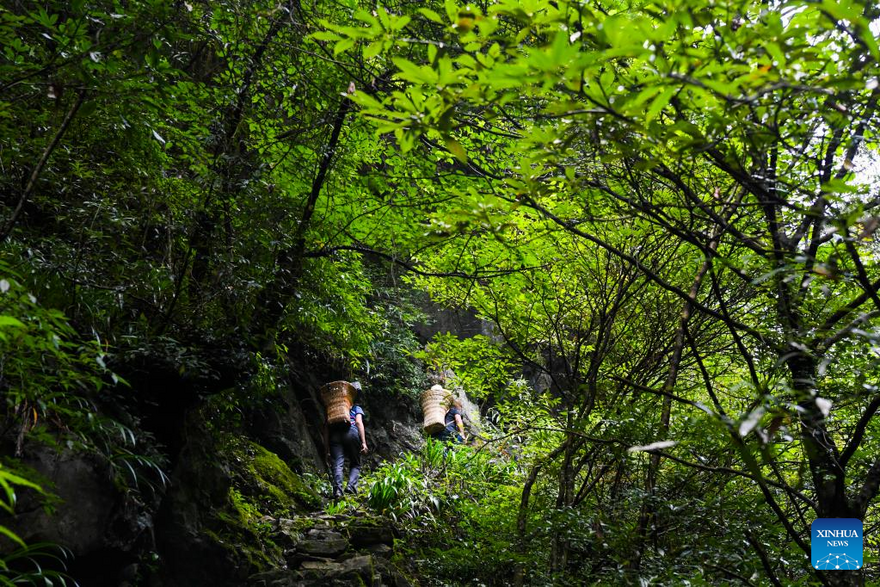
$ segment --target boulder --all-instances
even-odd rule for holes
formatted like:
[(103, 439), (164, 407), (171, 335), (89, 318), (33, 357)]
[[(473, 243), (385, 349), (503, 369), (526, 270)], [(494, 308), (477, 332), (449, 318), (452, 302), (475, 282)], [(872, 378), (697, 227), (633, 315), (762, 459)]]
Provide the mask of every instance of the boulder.
[(260, 444), (276, 454), (289, 465), (294, 472), (323, 473), (325, 466), (321, 455), (319, 422), (315, 422), (315, 416), (304, 411), (305, 402), (301, 402), (298, 397), (306, 392), (292, 388), (285, 390), (276, 407), (269, 407), (253, 413), (250, 429), (253, 436)]
[(334, 530), (327, 528), (322, 528), (316, 527), (309, 530), (306, 534), (307, 538), (318, 540), (338, 540), (345, 538), (342, 534)]
[(187, 441), (181, 451), (171, 475), (171, 489), (165, 497), (157, 519), (157, 534), (158, 550), (162, 561), (159, 584), (173, 587), (222, 586), (239, 583), (242, 575), (247, 576), (251, 570), (239, 567), (234, 546), (208, 530), (215, 511), (225, 503), (232, 483), (232, 472), (217, 456), (215, 444), (211, 433), (198, 413), (194, 411), (187, 418), (185, 434)]
[(114, 483), (111, 469), (102, 458), (83, 452), (30, 443), (25, 445), (23, 464), (33, 469), (39, 476), (38, 481), (49, 494), (54, 494), (59, 500), (50, 502), (54, 507), (50, 515), (43, 509), (44, 498), (31, 491), (20, 491), (14, 519), (3, 522), (29, 544), (44, 542), (58, 544), (70, 550), (74, 557), (66, 563), (68, 571), (84, 584), (96, 587), (116, 587), (126, 582), (131, 567), (143, 554), (155, 549), (153, 512), (158, 501), (158, 495), (147, 493), (138, 495), (119, 491)]
[(36, 446), (29, 450), (24, 461), (51, 484), (45, 489), (55, 494), (61, 501), (53, 514), (47, 517), (41, 507), (40, 498), (32, 495), (19, 503), (18, 511), (13, 528), (26, 542), (51, 542), (63, 545), (71, 550), (76, 557), (104, 548), (105, 537), (120, 496), (114, 488), (106, 466), (100, 466), (94, 458), (69, 451), (59, 453), (48, 447)]
[(379, 558), (375, 560), (375, 573), (378, 577), (380, 585), (387, 587), (413, 587), (413, 583), (395, 566), (389, 561)]

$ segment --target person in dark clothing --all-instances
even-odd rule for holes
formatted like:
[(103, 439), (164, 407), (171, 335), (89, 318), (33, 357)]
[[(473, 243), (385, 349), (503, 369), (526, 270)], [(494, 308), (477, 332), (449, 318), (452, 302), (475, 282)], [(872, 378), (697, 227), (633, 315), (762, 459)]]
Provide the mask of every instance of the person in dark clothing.
[[(327, 456), (332, 467), (333, 475), (333, 499), (339, 499), (343, 493), (342, 485), (344, 460), (348, 458), (350, 467), (348, 481), (344, 491), (352, 494), (356, 493), (361, 464), (361, 455), (367, 453), (368, 449), (366, 442), (364, 425), (363, 421), (364, 411), (359, 405), (354, 405), (350, 410), (350, 422), (331, 426), (324, 426), (324, 438)], [(354, 382), (355, 388), (360, 392), (360, 383)]]
[(453, 404), (447, 412), (445, 416), (445, 428), (435, 437), (439, 440), (449, 442), (463, 443), (465, 434), (462, 416), (462, 405), (461, 401), (456, 399)]

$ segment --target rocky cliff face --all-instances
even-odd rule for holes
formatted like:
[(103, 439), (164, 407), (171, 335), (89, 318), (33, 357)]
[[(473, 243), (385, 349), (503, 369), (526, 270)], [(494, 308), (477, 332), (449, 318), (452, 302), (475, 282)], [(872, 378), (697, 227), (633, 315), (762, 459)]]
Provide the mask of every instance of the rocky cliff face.
[[(302, 371), (293, 366), (291, 385), (281, 399), (272, 408), (258, 412), (249, 423), (249, 433), (267, 447), (289, 462), (294, 470), (322, 475), (326, 473), (321, 435), (321, 430), (324, 414), (318, 390), (324, 383), (344, 377), (328, 369)], [(373, 386), (368, 380), (363, 382), (363, 390), (357, 401), (365, 410), (365, 427), (370, 453), (366, 459), (367, 468), (383, 460), (396, 457), (402, 452), (418, 449), (424, 442), (421, 427), (421, 411), (417, 398), (392, 394), (381, 387)]]
[[(31, 444), (24, 449), (23, 464), (37, 473), (54, 495), (49, 504), (51, 513), (46, 512), (44, 499), (31, 492), (23, 492), (12, 525), (19, 535), (29, 544), (47, 542), (63, 546), (67, 552), (63, 556), (72, 555), (68, 565), (69, 572), (83, 585), (104, 585), (108, 567), (110, 574), (120, 578), (136, 573), (138, 560), (141, 554), (153, 550), (155, 542), (153, 512), (159, 503), (159, 496), (148, 494), (133, 496), (114, 484), (109, 465), (96, 457), (69, 449), (59, 451), (46, 446)], [(113, 585), (121, 584), (118, 579)]]
[[(162, 586), (243, 585), (255, 574), (261, 577), (255, 585), (322, 584), (345, 584), (358, 578), (369, 584), (401, 574), (390, 570), (380, 572), (381, 563), (363, 558), (376, 555), (358, 551), (358, 539), (336, 552), (311, 552), (316, 541), (300, 543), (302, 532), (290, 534), (291, 526), (315, 523), (325, 497), (315, 492), (313, 487), (327, 488), (327, 473), (321, 437), (323, 411), (316, 391), (323, 383), (334, 378), (332, 372), (294, 371), (291, 384), (277, 401), (250, 416), (244, 427), (247, 435), (243, 440), (257, 456), (239, 453), (226, 454), (217, 447), (233, 445), (228, 438), (217, 440), (198, 417), (192, 417), (186, 431), (187, 440), (172, 474), (172, 486), (164, 500), (157, 521), (157, 550), (162, 563)], [(367, 470), (384, 460), (422, 445), (421, 416), (414, 398), (395, 396), (366, 385), (359, 403), (365, 408), (367, 439), (371, 451), (364, 464)], [(279, 483), (265, 481), (273, 475), (287, 477)], [(294, 497), (269, 503), (272, 495)], [(214, 563), (194, 565), (193, 560), (208, 560)], [(281, 531), (271, 527), (279, 524), (287, 529)]]

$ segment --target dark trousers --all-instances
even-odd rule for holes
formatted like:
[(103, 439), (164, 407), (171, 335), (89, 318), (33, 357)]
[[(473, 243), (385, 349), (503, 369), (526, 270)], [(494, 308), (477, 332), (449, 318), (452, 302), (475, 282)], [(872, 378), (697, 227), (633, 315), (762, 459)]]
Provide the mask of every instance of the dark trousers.
[(347, 488), (352, 491), (356, 491), (361, 465), (360, 450), (361, 444), (358, 429), (350, 425), (346, 430), (338, 431), (330, 431), (329, 442), (333, 472), (333, 480), (334, 492), (342, 492), (342, 485), (344, 461), (348, 457), (350, 467)]
[(451, 442), (460, 444), (464, 442), (463, 437), (456, 431), (452, 431), (448, 429), (444, 429), (439, 433), (438, 433), (433, 437), (437, 440), (445, 442)]

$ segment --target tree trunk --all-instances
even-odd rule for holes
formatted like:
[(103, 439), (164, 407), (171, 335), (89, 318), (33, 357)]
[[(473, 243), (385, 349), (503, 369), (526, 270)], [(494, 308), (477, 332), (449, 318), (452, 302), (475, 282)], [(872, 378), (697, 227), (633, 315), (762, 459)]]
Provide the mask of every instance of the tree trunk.
[[(667, 435), (670, 427), (672, 400), (669, 394), (673, 391), (678, 375), (684, 347), (686, 328), (693, 310), (690, 300), (683, 303), (679, 321), (679, 326), (675, 334), (672, 354), (668, 373), (663, 386), (664, 394), (660, 422), (663, 438)], [(654, 497), (657, 477), (662, 457), (656, 453), (651, 453), (645, 486), (647, 496), (642, 505), (636, 531), (636, 548), (634, 558), (630, 566), (634, 569), (639, 569), (649, 531), (654, 525), (654, 519), (656, 515), (656, 508), (651, 501)], [(696, 299), (703, 280), (708, 271), (711, 261), (707, 258), (698, 270), (689, 293), (689, 300)], [(717, 244), (717, 239), (713, 244), (713, 251)]]
[(86, 98), (86, 90), (79, 90), (76, 98), (52, 138), (44, 149), (27, 182), (10, 217), (0, 231), (0, 243), (4, 242), (10, 235), (20, 215), (25, 204), (35, 188), (38, 180), (49, 159), (70, 125)]
[(801, 439), (804, 445), (815, 489), (819, 516), (832, 518), (847, 517), (858, 517), (860, 513), (846, 494), (846, 472), (841, 463), (838, 448), (829, 435), (826, 425), (825, 417), (816, 401), (817, 398), (815, 384), (816, 360), (800, 352), (790, 354), (786, 362), (792, 377), (792, 385), (798, 397), (798, 404), (801, 410)]
[[(517, 551), (524, 558), (528, 551), (527, 526), (528, 510), (531, 493), (534, 485), (543, 466), (552, 461), (564, 450), (565, 444), (563, 443), (540, 461), (534, 464), (526, 481), (523, 487), (520, 504), (517, 517)], [(515, 587), (523, 587), (525, 571), (522, 564), (518, 564), (514, 572), (514, 582)]]
[[(564, 457), (559, 476), (559, 485), (557, 494), (556, 507), (557, 511), (563, 511), (571, 505), (574, 486), (572, 463), (574, 453), (577, 449), (576, 436), (568, 431), (564, 443)], [(551, 570), (563, 572), (568, 565), (569, 540), (566, 532), (557, 532), (553, 536), (550, 565)], [(568, 425), (570, 430), (572, 425), (572, 417), (570, 413)]]
[(306, 235), (319, 197), (326, 180), (337, 149), (343, 126), (351, 104), (349, 98), (343, 97), (334, 116), (332, 130), (317, 174), (314, 180), (296, 231), (292, 238), (293, 243), (279, 254), (275, 273), (271, 282), (265, 286), (258, 297), (252, 322), (253, 331), (259, 343), (264, 344), (271, 339), (270, 333), (282, 316), (288, 300), (295, 294), (302, 274), (304, 257), (306, 250)]

